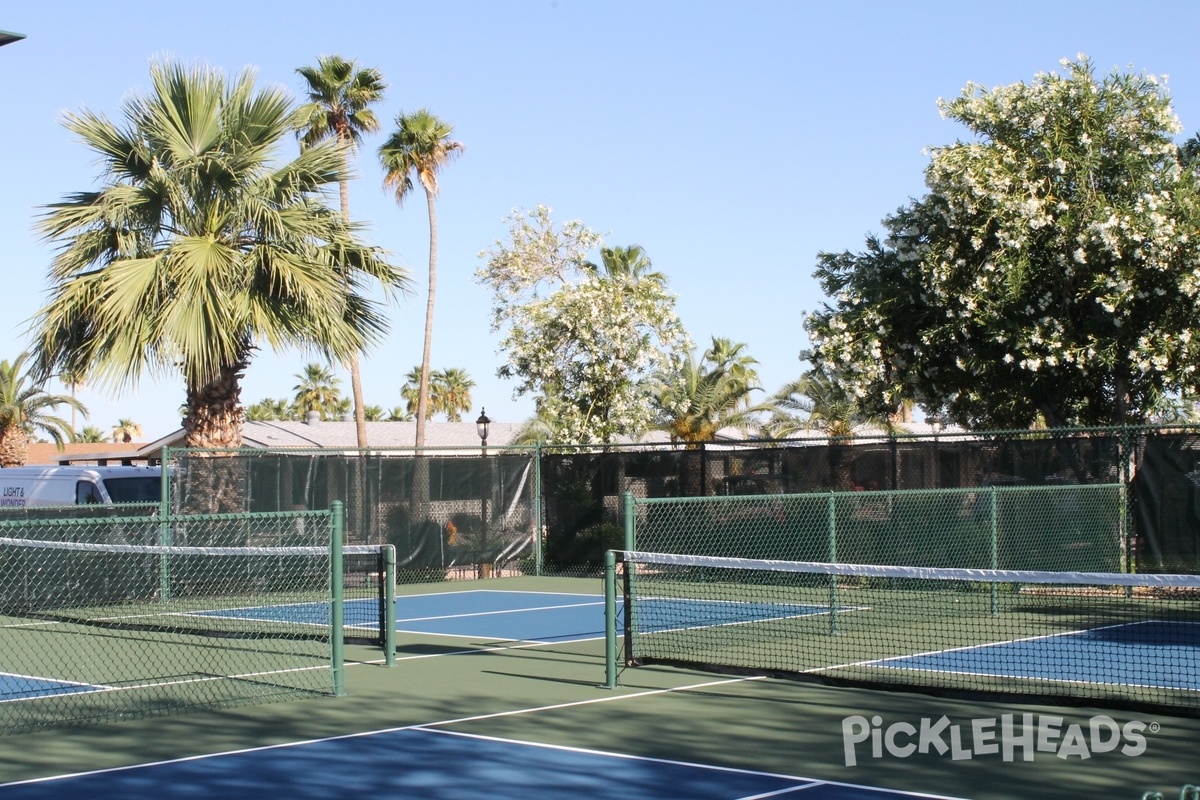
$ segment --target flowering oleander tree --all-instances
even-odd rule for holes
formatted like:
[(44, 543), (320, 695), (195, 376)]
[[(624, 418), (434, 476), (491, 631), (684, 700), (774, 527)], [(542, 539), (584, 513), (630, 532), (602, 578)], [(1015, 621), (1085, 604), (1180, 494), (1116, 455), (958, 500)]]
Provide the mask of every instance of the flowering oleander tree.
[(939, 103), (943, 115), (965, 125), (974, 138), (933, 150), (926, 172), (927, 194), (885, 219), (886, 238), (869, 238), (862, 253), (821, 253), (815, 275), (831, 301), (806, 319), (812, 348), (805, 354), (819, 370), (843, 384), (867, 413), (884, 413), (908, 397), (972, 427), (1025, 427), (1041, 416), (1050, 426), (1120, 424), (1143, 421), (1171, 395), (1197, 389), (1200, 334), (1191, 330), (1200, 313), (1200, 201), (1196, 171), (1181, 164), (1181, 150), (1172, 138), (1181, 130), (1163, 83), (1151, 75), (1116, 72), (1097, 78), (1091, 63), (1082, 56), (1063, 63), (1063, 73), (1040, 74), (1032, 82), (987, 89), (970, 83), (958, 98)]
[(638, 435), (649, 428), (654, 414), (647, 395), (649, 377), (659, 371), (677, 372), (692, 346), (675, 312), (675, 296), (668, 293), (666, 276), (652, 270), (649, 259), (639, 247), (601, 247), (601, 264), (588, 262), (587, 253), (601, 245), (601, 237), (577, 220), (555, 227), (548, 208), (541, 206), (529, 212), (515, 210), (509, 218), (509, 242), (497, 241), (479, 256), (487, 261), (476, 277), (493, 291), (492, 329), (503, 332), (501, 347), (508, 358), (497, 374), (517, 380), (516, 394), (536, 393), (537, 416), (548, 427), (548, 441), (563, 443), (607, 443), (622, 435)]

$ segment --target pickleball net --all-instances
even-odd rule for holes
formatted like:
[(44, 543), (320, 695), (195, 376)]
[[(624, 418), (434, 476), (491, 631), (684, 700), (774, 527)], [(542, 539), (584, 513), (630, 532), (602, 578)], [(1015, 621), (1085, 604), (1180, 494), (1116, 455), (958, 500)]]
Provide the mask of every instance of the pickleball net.
[[(335, 652), (346, 640), (382, 640), (385, 597), (389, 595), (388, 546), (332, 547), (329, 512), (306, 512), (277, 519), (241, 518), (259, 531), (258, 539), (275, 543), (283, 537), (268, 535), (272, 528), (286, 527), (289, 537), (325, 541), (323, 545), (255, 546), (245, 539), (240, 546), (130, 544), (164, 538), (164, 523), (182, 538), (201, 539), (202, 521), (194, 518), (91, 520), (86, 527), (23, 529), (27, 536), (0, 535), (0, 734), (62, 724), (153, 715), (336, 692), (340, 659)], [(101, 538), (101, 533), (118, 542), (71, 541), (66, 538)], [(226, 528), (231, 519), (210, 518)]]
[(1181, 715), (1200, 715), (1200, 576), (933, 568), (814, 562), (793, 562), (655, 553), (617, 552), (609, 583), (608, 685), (616, 685), (619, 634), (624, 634), (623, 660), (626, 665), (660, 664), (742, 674), (762, 674), (873, 688), (904, 689), (937, 694), (1000, 697), (1160, 710)]

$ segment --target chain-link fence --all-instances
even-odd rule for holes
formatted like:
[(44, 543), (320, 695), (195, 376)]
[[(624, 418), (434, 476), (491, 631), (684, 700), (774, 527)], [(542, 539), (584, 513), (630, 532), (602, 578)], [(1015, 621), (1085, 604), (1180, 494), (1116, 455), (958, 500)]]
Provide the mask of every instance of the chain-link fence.
[(987, 569), (1111, 572), (1126, 572), (1127, 539), (1125, 493), (1121, 484), (824, 493), (693, 498), (627, 498), (628, 536), (624, 550), (789, 561)]
[(394, 545), (397, 556), (397, 579), (403, 582), (510, 575), (535, 571), (537, 546), (536, 460), (530, 451), (503, 451), (481, 457), (478, 450), (456, 455), (418, 455), (373, 451), (363, 454), (322, 451), (246, 449), (226, 452), (176, 451), (167, 454), (171, 477), (171, 503), (173, 510), (189, 513), (219, 511), (252, 512), (321, 508), (338, 499), (345, 503), (347, 544)]
[(331, 612), (333, 599), (341, 600), (342, 571), (332, 572), (340, 557), (331, 547), (337, 523), (331, 511), (203, 516), (110, 516), (102, 507), (91, 507), (97, 515), (0, 521), (0, 733), (67, 723), (150, 715), (336, 691), (335, 646), (340, 647), (340, 620)]
[[(172, 470), (172, 507), (177, 511), (257, 511), (320, 508), (335, 499), (345, 500), (348, 542), (396, 545), (400, 580), (423, 581), (531, 574), (598, 575), (607, 549), (622, 547), (621, 495), (627, 491), (640, 498), (738, 496), (1089, 485), (1121, 483), (1127, 488), (1128, 565), (1139, 571), (1200, 571), (1200, 429), (1180, 427), (973, 433), (932, 436), (890, 435), (710, 443), (689, 447), (667, 443), (565, 448), (489, 448), (486, 458), (474, 447), (461, 452), (397, 450), (343, 451), (287, 449), (216, 452), (174, 451), (167, 456)], [(1040, 539), (1050, 522), (1030, 513), (1031, 537)], [(1071, 520), (1051, 509), (1052, 523), (1069, 532)], [(955, 527), (944, 534), (951, 540), (959, 535)], [(1107, 564), (1111, 552), (1093, 558)], [(1051, 551), (1046, 558), (1067, 558)]]

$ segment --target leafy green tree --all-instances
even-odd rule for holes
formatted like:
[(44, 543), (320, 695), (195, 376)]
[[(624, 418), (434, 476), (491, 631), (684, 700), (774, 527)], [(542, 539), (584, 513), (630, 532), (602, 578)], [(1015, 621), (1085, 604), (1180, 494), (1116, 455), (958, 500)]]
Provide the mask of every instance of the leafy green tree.
[(746, 345), (719, 337), (713, 337), (711, 347), (698, 359), (693, 354), (683, 362), (679, 372), (657, 373), (651, 383), (651, 395), (656, 414), (654, 427), (669, 434), (672, 441), (685, 443), (691, 446), (714, 440), (720, 430), (730, 427), (752, 432), (759, 427), (759, 414), (766, 409), (751, 402), (751, 392), (758, 390), (757, 361), (744, 353)]
[(535, 393), (538, 417), (553, 431), (552, 440), (564, 443), (607, 443), (622, 435), (637, 435), (648, 429), (654, 417), (647, 395), (647, 382), (656, 372), (678, 373), (691, 345), (675, 311), (675, 297), (667, 292), (665, 275), (651, 271), (649, 259), (637, 248), (604, 248), (599, 266), (587, 261), (587, 252), (601, 244), (600, 237), (577, 220), (555, 228), (548, 208), (540, 206), (532, 212), (514, 211), (509, 218), (509, 242), (498, 241), (480, 256), (487, 261), (476, 277), (493, 291), (493, 330), (504, 332), (501, 345), (508, 358), (497, 374), (519, 380), (516, 394)]
[(27, 463), (30, 438), (38, 432), (45, 432), (59, 446), (72, 439), (73, 430), (69, 422), (53, 414), (59, 406), (66, 406), (87, 416), (87, 410), (78, 400), (68, 395), (56, 395), (45, 391), (45, 380), (35, 370), (29, 368), (30, 354), (22, 353), (14, 361), (0, 360), (0, 467), (19, 466)]
[(302, 419), (310, 412), (317, 411), (322, 419), (338, 418), (338, 406), (342, 399), (339, 388), (340, 380), (334, 376), (330, 369), (315, 363), (310, 363), (305, 366), (304, 372), (295, 376), (300, 382), (293, 389), (295, 393), (293, 404), (298, 416)]
[(92, 112), (68, 115), (66, 124), (100, 159), (102, 189), (74, 194), (51, 206), (40, 222), (41, 232), (59, 248), (50, 270), (51, 298), (35, 319), (37, 357), (42, 374), (80, 374), (117, 389), (134, 385), (143, 374), (181, 370), (187, 395), (186, 446), (229, 447), (241, 444), (240, 380), (258, 347), (313, 349), (340, 363), (379, 338), (388, 325), (377, 304), (360, 292), (364, 279), (376, 279), (388, 294), (407, 286), (407, 276), (359, 239), (357, 227), (326, 205), (321, 194), (344, 175), (344, 149), (332, 140), (314, 145), (288, 161), (276, 155), (294, 128), (293, 104), (279, 89), (256, 90), (252, 71), (232, 81), (212, 68), (156, 63), (151, 67), (152, 92), (131, 96), (122, 109), (123, 128)]
[(944, 115), (965, 125), (974, 138), (934, 150), (926, 174), (928, 194), (886, 218), (887, 239), (869, 238), (863, 253), (820, 254), (816, 275), (832, 303), (808, 317), (812, 361), (817, 371), (844, 387), (862, 411), (881, 415), (907, 397), (928, 409), (945, 408), (956, 422), (973, 427), (1027, 427), (1041, 415), (1050, 426), (1130, 423), (1144, 420), (1169, 396), (1196, 392), (1200, 338), (1192, 334), (1200, 307), (1200, 193), (1195, 169), (1183, 169), (1173, 136), (1181, 130), (1164, 87), (1153, 76), (1115, 72), (1098, 79), (1087, 59), (1064, 63), (1064, 74), (1041, 74), (1033, 81), (988, 90), (971, 83), (957, 99), (940, 103)]
[(384, 185), (393, 189), (398, 205), (414, 188), (413, 175), (425, 190), (430, 233), (428, 289), (422, 359), (416, 413), (415, 447), (424, 446), (426, 420), (429, 415), (429, 384), (437, 267), (437, 223), (435, 198), (439, 190), (438, 175), (447, 163), (462, 152), (464, 145), (449, 138), (454, 128), (423, 108), (411, 114), (400, 114), (396, 119), (397, 128), (378, 151), (385, 174)]
[[(379, 71), (371, 68), (358, 69), (356, 62), (335, 55), (318, 57), (316, 66), (305, 66), (296, 71), (305, 79), (308, 102), (300, 106), (297, 113), (297, 123), (303, 145), (309, 147), (332, 138), (342, 147), (344, 169), (339, 185), (341, 212), (349, 223), (349, 160), (364, 134), (376, 132), (381, 125), (370, 107), (382, 99), (386, 86)], [(350, 373), (355, 415), (357, 443), (360, 448), (368, 447), (365, 414), (358, 352), (353, 352), (346, 361)]]

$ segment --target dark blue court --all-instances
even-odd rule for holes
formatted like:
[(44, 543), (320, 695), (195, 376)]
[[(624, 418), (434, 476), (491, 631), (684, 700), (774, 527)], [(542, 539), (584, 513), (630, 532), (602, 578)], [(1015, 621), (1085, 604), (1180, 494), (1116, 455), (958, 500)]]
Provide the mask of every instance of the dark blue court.
[(97, 800), (139, 800), (168, 797), (190, 800), (261, 800), (266, 797), (318, 800), (339, 797), (409, 797), (430, 800), (459, 800), (470, 797), (504, 800), (560, 800), (564, 797), (586, 797), (595, 800), (723, 800), (796, 794), (810, 800), (885, 800), (909, 797), (934, 797), (796, 777), (466, 735), (426, 727), (393, 730), (26, 782), (0, 785), (1, 800), (57, 800), (64, 797), (88, 797)]

